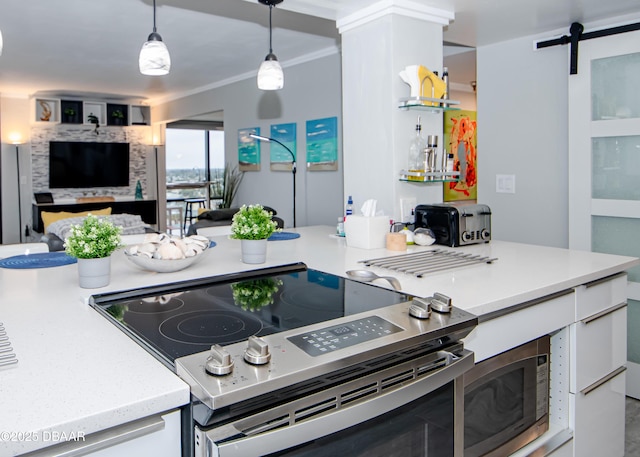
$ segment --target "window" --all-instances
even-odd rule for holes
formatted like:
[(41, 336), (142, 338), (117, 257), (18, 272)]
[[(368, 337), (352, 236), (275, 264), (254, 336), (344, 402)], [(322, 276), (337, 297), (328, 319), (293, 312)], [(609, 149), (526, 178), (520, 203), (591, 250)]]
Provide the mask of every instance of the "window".
[(210, 202), (220, 196), (225, 159), (224, 154), (224, 132), (221, 126), (212, 129), (188, 127), (182, 128), (169, 125), (166, 131), (166, 166), (167, 202), (178, 202), (188, 198), (204, 198)]

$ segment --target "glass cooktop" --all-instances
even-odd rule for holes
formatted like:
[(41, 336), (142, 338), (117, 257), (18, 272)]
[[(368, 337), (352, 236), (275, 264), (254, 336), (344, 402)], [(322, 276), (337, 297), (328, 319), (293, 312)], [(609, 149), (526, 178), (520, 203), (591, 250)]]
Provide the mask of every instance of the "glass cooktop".
[(405, 294), (307, 268), (303, 263), (172, 284), (145, 289), (93, 296), (91, 302), (96, 309), (171, 367), (176, 358), (208, 350), (214, 344), (226, 345), (245, 340), (251, 335), (262, 336), (387, 306), (406, 301), (410, 298)]

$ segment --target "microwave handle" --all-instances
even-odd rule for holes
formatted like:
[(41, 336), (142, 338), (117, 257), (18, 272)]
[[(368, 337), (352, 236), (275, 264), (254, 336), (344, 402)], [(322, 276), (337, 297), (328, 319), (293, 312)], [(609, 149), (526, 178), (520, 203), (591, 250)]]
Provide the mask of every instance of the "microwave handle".
[[(474, 353), (464, 349), (460, 357), (444, 351), (437, 352), (447, 359), (447, 364), (409, 385), (355, 405), (287, 427), (277, 429), (264, 433), (225, 442), (214, 443), (210, 432), (205, 432), (207, 444), (205, 448), (209, 450), (206, 456), (229, 457), (245, 457), (251, 455), (262, 455), (284, 450), (351, 427), (372, 418), (380, 416), (421, 397), (454, 380), (474, 366)], [(243, 434), (232, 424), (228, 424), (225, 431), (230, 431), (229, 436), (237, 436)]]

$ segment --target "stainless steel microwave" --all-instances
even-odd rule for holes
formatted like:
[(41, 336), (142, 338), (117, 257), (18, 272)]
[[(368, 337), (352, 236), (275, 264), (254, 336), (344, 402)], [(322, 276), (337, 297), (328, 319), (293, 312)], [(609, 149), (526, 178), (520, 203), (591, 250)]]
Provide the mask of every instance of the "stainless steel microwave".
[(464, 374), (464, 457), (491, 456), (502, 456), (511, 454), (547, 431), (549, 427), (549, 386), (550, 336), (545, 336), (480, 362)]

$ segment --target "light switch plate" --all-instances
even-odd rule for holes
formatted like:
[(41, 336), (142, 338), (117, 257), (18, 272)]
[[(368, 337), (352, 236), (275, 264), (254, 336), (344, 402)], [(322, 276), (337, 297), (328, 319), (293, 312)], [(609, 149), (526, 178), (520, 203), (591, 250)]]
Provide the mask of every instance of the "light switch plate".
[(416, 203), (416, 197), (411, 197), (409, 198), (401, 198), (400, 201), (401, 218), (401, 222), (406, 223), (411, 223), (415, 222), (414, 217), (413, 210), (415, 209)]
[(504, 175), (500, 174), (496, 176), (496, 193), (504, 193), (515, 194), (515, 175)]

